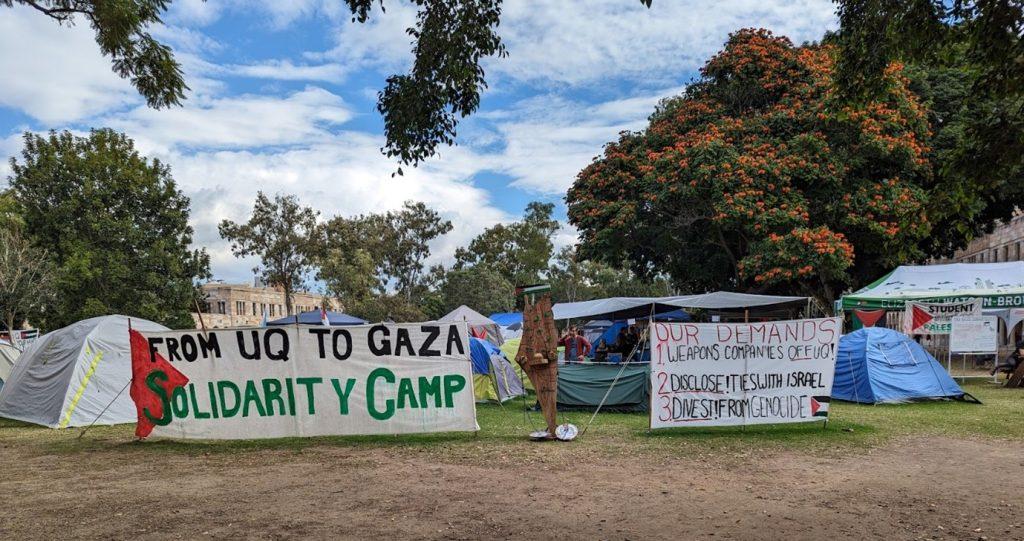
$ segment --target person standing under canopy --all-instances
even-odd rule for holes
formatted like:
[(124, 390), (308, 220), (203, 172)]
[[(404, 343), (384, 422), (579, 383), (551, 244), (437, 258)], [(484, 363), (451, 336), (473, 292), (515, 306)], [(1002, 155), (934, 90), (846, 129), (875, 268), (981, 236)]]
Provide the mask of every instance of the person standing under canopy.
[(559, 341), (559, 345), (564, 347), (564, 359), (566, 363), (575, 361), (582, 363), (591, 350), (591, 345), (589, 341), (573, 327), (568, 327), (565, 334)]

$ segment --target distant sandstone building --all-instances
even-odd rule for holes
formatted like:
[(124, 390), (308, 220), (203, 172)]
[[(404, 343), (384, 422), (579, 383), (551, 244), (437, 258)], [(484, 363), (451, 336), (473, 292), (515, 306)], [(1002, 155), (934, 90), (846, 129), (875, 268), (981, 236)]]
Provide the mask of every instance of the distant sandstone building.
[[(254, 285), (240, 284), (230, 284), (219, 281), (212, 281), (201, 286), (206, 298), (206, 306), (202, 307), (202, 320), (207, 328), (222, 328), (242, 326), (255, 326), (261, 323), (265, 311), (270, 321), (287, 315), (285, 305), (285, 296), (282, 288), (275, 286), (268, 286), (258, 283)], [(337, 304), (324, 296), (303, 291), (293, 293), (293, 309), (295, 313), (317, 310), (326, 303), (327, 309), (337, 309)], [(193, 312), (193, 319), (197, 329), (201, 327), (198, 313)]]
[(1009, 222), (998, 224), (991, 233), (976, 238), (968, 244), (966, 248), (959, 250), (950, 258), (931, 261), (934, 263), (988, 263), (1024, 260), (1024, 212), (1018, 210)]

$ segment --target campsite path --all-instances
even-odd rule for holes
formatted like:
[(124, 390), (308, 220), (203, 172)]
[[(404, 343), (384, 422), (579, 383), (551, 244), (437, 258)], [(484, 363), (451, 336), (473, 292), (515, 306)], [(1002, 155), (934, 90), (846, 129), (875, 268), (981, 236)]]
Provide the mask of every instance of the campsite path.
[(1019, 475), (1024, 462), (1017, 442), (918, 437), (840, 458), (819, 458), (791, 451), (735, 457), (582, 457), (560, 444), (503, 447), (479, 446), (447, 453), (440, 449), (321, 445), (300, 449), (260, 449), (226, 453), (146, 449), (147, 445), (113, 445), (89, 451), (53, 454), (0, 441), (0, 539), (73, 538), (372, 538), (389, 531), (397, 538), (567, 538), (610, 539), (751, 538), (1024, 539), (1024, 486)]

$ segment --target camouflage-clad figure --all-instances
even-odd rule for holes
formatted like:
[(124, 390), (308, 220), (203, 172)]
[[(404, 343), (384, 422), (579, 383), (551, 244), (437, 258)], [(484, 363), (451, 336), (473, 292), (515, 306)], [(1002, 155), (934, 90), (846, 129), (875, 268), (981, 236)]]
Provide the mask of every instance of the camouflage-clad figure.
[(558, 372), (557, 359), (558, 334), (555, 326), (549, 292), (550, 285), (523, 287), (521, 291), (525, 298), (523, 313), (523, 332), (518, 352), (515, 357), (516, 361), (524, 370), (535, 388), (540, 406), (546, 422), (548, 438), (554, 438), (556, 423), (557, 376)]

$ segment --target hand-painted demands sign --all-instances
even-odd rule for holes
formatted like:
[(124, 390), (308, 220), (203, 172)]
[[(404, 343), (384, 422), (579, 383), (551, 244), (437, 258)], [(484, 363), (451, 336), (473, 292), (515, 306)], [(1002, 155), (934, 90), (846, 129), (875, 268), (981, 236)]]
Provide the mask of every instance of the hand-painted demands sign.
[(651, 332), (651, 428), (782, 423), (815, 421), (826, 419), (842, 322), (837, 317), (760, 323), (654, 323)]
[(904, 329), (906, 333), (911, 335), (928, 334), (949, 334), (951, 330), (951, 318), (959, 316), (978, 316), (982, 315), (983, 300), (979, 298), (963, 302), (935, 303), (909, 301), (905, 302), (904, 323)]
[(436, 323), (350, 326), (346, 327), (290, 326), (250, 329), (156, 332), (145, 333), (150, 358), (160, 355), (189, 380), (168, 396), (159, 381), (147, 382), (147, 390), (155, 394), (164, 407), (153, 408), (172, 416), (165, 424), (156, 423), (151, 435), (180, 438), (231, 439), (329, 435), (386, 434), (477, 430), (466, 323)]

